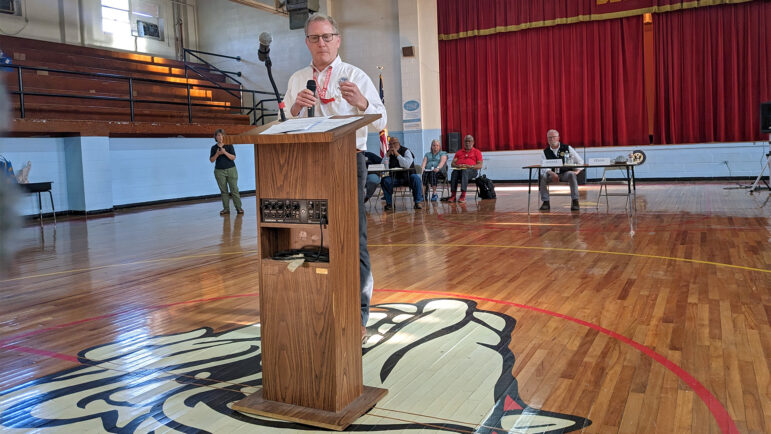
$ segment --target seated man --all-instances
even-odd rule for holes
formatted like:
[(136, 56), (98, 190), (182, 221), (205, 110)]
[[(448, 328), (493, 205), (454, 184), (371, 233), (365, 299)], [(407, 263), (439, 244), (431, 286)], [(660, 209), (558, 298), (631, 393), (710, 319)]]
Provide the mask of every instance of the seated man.
[(438, 139), (434, 139), (431, 143), (431, 150), (425, 154), (422, 162), (423, 180), (422, 180), (427, 189), (425, 194), (427, 195), (429, 186), (431, 187), (432, 191), (431, 201), (437, 201), (438, 199), (436, 192), (438, 178), (441, 173), (446, 174), (446, 169), (447, 153), (441, 150), (441, 145)]
[[(380, 182), (380, 173), (368, 173), (366, 180), (366, 192), (364, 201), (365, 203), (371, 198)], [(366, 162), (367, 167), (374, 164), (382, 164), (382, 158), (376, 154), (368, 151), (364, 152), (367, 161)]]
[(481, 152), (477, 149), (473, 147), (475, 142), (473, 136), (467, 135), (464, 139), (464, 148), (457, 151), (452, 162), (453, 171), (451, 177), (451, 186), (452, 192), (448, 202), (456, 202), (456, 196), (459, 180), (461, 184), (461, 194), (457, 201), (459, 203), (465, 203), (466, 192), (469, 180), (476, 177), (483, 164), (483, 160)]
[(386, 203), (383, 210), (388, 210), (392, 209), (392, 196), (394, 187), (409, 185), (413, 194), (415, 210), (423, 208), (420, 203), (423, 201), (422, 184), (420, 177), (411, 170), (413, 166), (414, 157), (411, 151), (405, 147), (401, 146), (399, 140), (395, 137), (389, 137), (389, 150), (383, 159), (383, 163), (386, 168), (398, 168), (411, 169), (407, 171), (394, 172), (389, 176), (383, 177), (381, 181), (381, 185)]
[[(550, 211), (548, 183), (557, 181), (569, 182), (572, 202), (571, 205), (571, 210), (579, 210), (579, 200), (577, 176), (582, 170), (581, 168), (573, 169), (555, 168), (556, 172), (550, 169), (545, 171), (541, 176), (539, 183), (539, 189), (541, 198), (543, 202), (540, 211)], [(583, 160), (580, 156), (571, 146), (560, 143), (558, 131), (552, 129), (547, 132), (547, 139), (548, 145), (544, 151), (544, 155), (546, 159), (560, 159), (569, 154), (574, 164), (583, 164)]]

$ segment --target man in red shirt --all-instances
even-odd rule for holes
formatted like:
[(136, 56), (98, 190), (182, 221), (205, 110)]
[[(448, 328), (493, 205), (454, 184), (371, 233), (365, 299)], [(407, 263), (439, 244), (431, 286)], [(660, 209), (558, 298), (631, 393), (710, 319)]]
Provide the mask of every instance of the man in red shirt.
[(468, 134), (464, 139), (464, 148), (456, 152), (453, 159), (452, 164), (453, 169), (451, 177), (451, 181), (452, 195), (447, 202), (456, 202), (456, 196), (458, 183), (460, 180), (461, 186), (461, 194), (457, 201), (459, 203), (465, 203), (465, 200), (468, 181), (476, 177), (478, 172), (482, 168), (483, 162), (482, 153), (474, 147), (474, 137)]

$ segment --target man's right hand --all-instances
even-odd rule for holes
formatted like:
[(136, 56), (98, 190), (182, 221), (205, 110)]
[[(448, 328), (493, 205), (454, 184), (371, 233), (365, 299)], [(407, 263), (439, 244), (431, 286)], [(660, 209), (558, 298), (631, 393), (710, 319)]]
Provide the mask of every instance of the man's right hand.
[(553, 182), (554, 183), (559, 182), (559, 178), (557, 174), (555, 173), (556, 172), (550, 171), (549, 175), (552, 183)]
[(293, 116), (297, 116), (302, 109), (314, 106), (316, 103), (317, 99), (311, 91), (307, 89), (302, 89), (298, 94), (292, 107), (291, 112)]

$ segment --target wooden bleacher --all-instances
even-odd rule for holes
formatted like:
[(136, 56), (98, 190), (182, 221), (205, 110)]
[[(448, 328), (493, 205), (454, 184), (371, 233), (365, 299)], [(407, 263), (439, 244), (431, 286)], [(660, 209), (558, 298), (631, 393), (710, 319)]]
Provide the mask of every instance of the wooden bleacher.
[[(183, 62), (154, 56), (6, 36), (0, 36), (0, 47), (15, 65), (49, 69), (124, 76), (133, 78), (133, 98), (142, 102), (134, 102), (134, 122), (131, 121), (130, 102), (106, 99), (83, 99), (83, 95), (113, 98), (129, 98), (129, 80), (124, 78), (98, 77), (50, 71), (21, 70), (24, 93), (24, 119), (21, 115), (19, 95), (9, 95), (14, 110), (11, 134), (20, 135), (47, 133), (71, 133), (87, 135), (165, 135), (208, 136), (218, 127), (234, 133), (250, 129), (249, 117), (234, 107), (242, 106), (238, 84), (227, 82), (222, 74), (210, 71), (205, 65), (195, 64), (197, 70), (202, 71), (202, 76), (192, 71), (188, 72), (192, 103), (200, 105), (192, 107), (192, 123), (189, 122), (185, 78), (185, 66)], [(2, 74), (9, 92), (19, 91), (18, 69), (7, 67)], [(34, 96), (27, 93), (40, 93), (81, 96), (77, 98), (59, 96)], [(225, 89), (209, 87), (218, 85)]]

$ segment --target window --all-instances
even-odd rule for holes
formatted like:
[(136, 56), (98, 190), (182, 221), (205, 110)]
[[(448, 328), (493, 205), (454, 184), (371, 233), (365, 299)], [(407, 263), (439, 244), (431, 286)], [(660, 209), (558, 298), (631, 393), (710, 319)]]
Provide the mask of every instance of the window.
[(163, 31), (164, 21), (160, 16), (160, 9), (157, 3), (139, 0), (101, 0), (102, 22), (102, 30), (106, 33), (111, 33), (117, 36), (134, 36), (152, 38), (160, 40), (164, 39)]
[(21, 15), (20, 0), (0, 0), (0, 13), (4, 14), (13, 15)]
[(163, 33), (164, 20), (160, 17), (159, 5), (144, 1), (136, 0), (132, 2), (132, 27), (133, 35), (147, 38), (151, 38), (160, 40), (164, 40)]
[(111, 33), (119, 35), (129, 35), (131, 32), (131, 24), (129, 18), (129, 0), (101, 0), (102, 24), (102, 31), (106, 33)]

